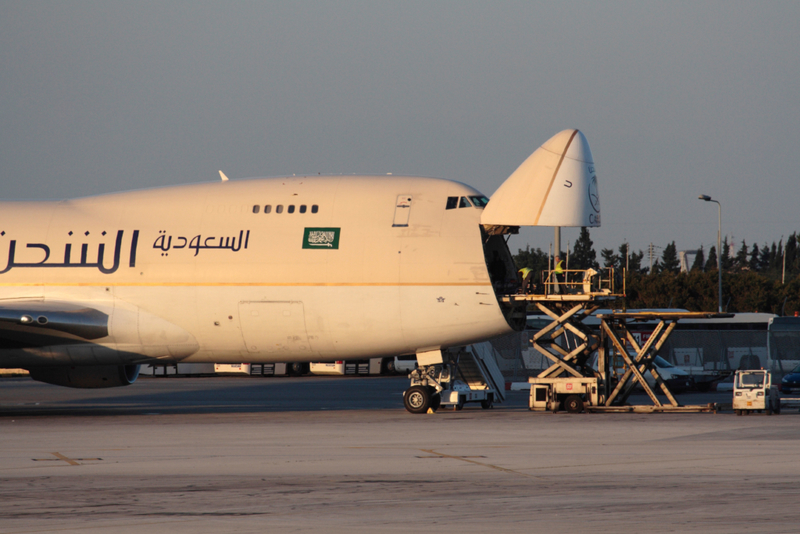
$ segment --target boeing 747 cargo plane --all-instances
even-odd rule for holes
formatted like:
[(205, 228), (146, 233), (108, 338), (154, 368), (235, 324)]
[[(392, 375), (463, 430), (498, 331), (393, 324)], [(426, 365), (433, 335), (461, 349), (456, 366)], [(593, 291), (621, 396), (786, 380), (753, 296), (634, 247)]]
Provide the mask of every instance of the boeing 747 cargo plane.
[(0, 367), (29, 369), (32, 379), (70, 387), (113, 387), (133, 383), (141, 364), (156, 362), (306, 362), (412, 354), (429, 363), (441, 362), (443, 350), (492, 338), (524, 327), (524, 313), (500, 303), (487, 264), (500, 258), (508, 274), (517, 273), (504, 236), (526, 225), (563, 226), (600, 226), (596, 173), (586, 138), (577, 130), (564, 130), (542, 145), (503, 183), (490, 200), (469, 185), (443, 179), (397, 176), (296, 176), (201, 183), (59, 201), (9, 201), (0, 203)]

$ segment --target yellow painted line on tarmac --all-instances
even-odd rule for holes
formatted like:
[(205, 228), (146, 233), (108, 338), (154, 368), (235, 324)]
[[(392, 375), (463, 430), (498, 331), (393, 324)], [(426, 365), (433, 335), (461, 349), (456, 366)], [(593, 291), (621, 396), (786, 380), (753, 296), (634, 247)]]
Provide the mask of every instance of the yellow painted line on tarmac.
[(78, 462), (83, 461), (102, 461), (102, 458), (71, 458), (64, 455), (58, 452), (50, 452), (56, 458), (35, 458), (31, 460), (36, 462), (43, 461), (63, 461), (72, 466), (83, 465)]

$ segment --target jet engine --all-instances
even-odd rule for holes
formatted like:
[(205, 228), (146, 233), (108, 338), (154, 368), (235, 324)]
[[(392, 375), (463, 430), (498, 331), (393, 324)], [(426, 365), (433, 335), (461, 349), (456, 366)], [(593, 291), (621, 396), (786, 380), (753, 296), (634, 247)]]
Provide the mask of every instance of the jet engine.
[(139, 377), (140, 365), (105, 365), (103, 366), (63, 366), (31, 367), (29, 371), (32, 379), (50, 384), (76, 388), (101, 388), (125, 386), (133, 383)]

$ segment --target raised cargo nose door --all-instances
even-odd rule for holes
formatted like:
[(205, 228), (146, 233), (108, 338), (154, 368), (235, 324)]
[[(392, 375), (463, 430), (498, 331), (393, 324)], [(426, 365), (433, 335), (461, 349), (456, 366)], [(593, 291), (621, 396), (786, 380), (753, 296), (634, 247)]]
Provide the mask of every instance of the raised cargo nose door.
[(554, 136), (533, 153), (500, 187), (492, 196), (481, 217), (481, 221), (489, 234), (515, 233), (514, 229), (523, 226), (600, 227), (600, 208), (595, 167), (586, 138), (579, 130), (564, 130)]
[(407, 227), (409, 222), (412, 199), (412, 195), (399, 195), (396, 201), (396, 205), (393, 223), (393, 227)]

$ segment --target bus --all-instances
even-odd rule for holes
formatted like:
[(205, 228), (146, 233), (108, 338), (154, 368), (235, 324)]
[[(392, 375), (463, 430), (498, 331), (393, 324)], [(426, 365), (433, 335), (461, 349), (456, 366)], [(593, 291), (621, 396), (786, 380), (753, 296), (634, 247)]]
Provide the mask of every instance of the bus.
[(773, 382), (776, 382), (800, 364), (800, 317), (796, 316), (776, 317), (770, 320), (768, 330), (768, 346), (769, 368), (773, 376)]

